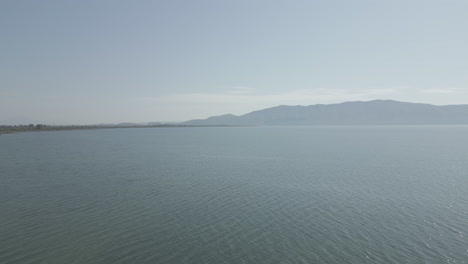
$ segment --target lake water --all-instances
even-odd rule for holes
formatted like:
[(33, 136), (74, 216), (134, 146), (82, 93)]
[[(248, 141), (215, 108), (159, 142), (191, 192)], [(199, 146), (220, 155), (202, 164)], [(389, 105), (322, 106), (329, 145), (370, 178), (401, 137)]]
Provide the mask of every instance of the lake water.
[(22, 133), (0, 136), (0, 263), (82, 264), (151, 263), (197, 264), (250, 263), (468, 263), (468, 126), (395, 126), (391, 127), (323, 127), (169, 128), (123, 129)]

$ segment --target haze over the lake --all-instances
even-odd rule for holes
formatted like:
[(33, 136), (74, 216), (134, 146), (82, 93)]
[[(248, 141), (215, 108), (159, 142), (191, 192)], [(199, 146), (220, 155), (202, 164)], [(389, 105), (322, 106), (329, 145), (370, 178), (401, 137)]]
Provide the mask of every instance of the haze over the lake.
[(0, 2), (0, 124), (44, 123), (49, 124), (85, 124), (117, 122), (180, 121), (230, 113), (240, 115), (251, 111), (279, 105), (307, 105), (348, 101), (382, 99), (437, 104), (468, 104), (468, 22), (468, 0), (362, 1), (268, 1), (264, 0), (214, 1), (87, 1), (20, 1), (6, 0)]

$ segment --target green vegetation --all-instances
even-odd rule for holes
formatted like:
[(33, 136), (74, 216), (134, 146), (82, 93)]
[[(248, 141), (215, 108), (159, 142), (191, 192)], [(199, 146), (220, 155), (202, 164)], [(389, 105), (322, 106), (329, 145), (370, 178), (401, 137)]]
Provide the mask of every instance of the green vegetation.
[(188, 127), (185, 125), (166, 124), (150, 125), (128, 125), (124, 126), (120, 125), (78, 125), (62, 126), (58, 126), (39, 124), (30, 124), (28, 125), (0, 125), (0, 134), (5, 134), (19, 132), (25, 132), (48, 131), (52, 131), (75, 130), (86, 130), (101, 129), (124, 128), (145, 128), (166, 127)]
[(1, 125), (0, 128), (0, 134), (17, 132), (32, 131), (38, 130), (48, 127), (46, 128), (50, 128), (45, 125), (41, 124), (33, 125), (35, 124), (31, 124), (27, 125)]

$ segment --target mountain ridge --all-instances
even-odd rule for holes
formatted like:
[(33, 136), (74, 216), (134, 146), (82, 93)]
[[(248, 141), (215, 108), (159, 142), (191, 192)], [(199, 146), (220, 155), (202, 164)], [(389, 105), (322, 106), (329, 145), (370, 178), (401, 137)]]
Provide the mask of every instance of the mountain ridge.
[(183, 125), (196, 126), (209, 126), (213, 125), (234, 126), (268, 126), (283, 125), (287, 126), (302, 125), (445, 125), (468, 124), (468, 105), (446, 105), (440, 106), (424, 103), (413, 103), (390, 100), (373, 100), (371, 101), (352, 101), (333, 104), (320, 104), (304, 106), (298, 105), (294, 106), (282, 105), (254, 111), (238, 116), (230, 114), (209, 117), (205, 119), (197, 119), (180, 123)]

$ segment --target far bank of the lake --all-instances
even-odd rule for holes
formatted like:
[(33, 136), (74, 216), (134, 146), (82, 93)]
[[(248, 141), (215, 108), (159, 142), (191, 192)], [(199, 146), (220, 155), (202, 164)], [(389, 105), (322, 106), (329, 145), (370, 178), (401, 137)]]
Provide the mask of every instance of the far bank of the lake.
[(86, 126), (88, 125), (82, 126), (75, 125), (73, 126), (42, 126), (39, 128), (35, 126), (0, 126), (0, 134), (9, 134), (21, 132), (28, 132), (61, 131), (84, 130), (110, 129), (123, 128), (155, 128), (162, 127), (160, 128), (167, 127), (186, 127), (188, 126), (174, 125), (160, 125), (138, 126)]

